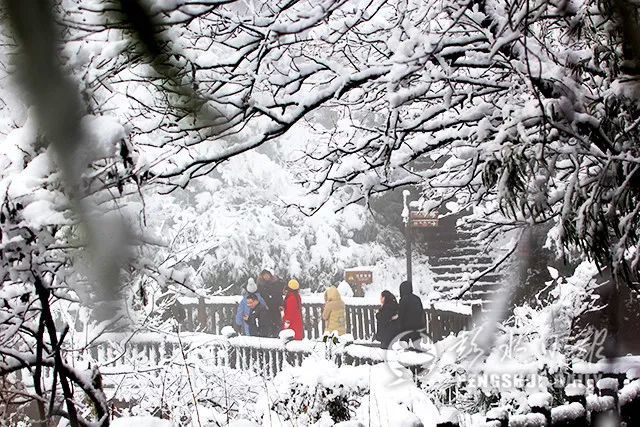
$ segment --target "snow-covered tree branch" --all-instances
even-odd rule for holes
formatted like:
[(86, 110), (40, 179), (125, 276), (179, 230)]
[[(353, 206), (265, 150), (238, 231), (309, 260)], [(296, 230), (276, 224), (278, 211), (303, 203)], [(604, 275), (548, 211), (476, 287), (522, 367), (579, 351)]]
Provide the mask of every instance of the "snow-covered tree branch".
[[(622, 42), (627, 25), (605, 3), (589, 2), (556, 4), (545, 1), (373, 1), (365, 2), (329, 1), (251, 2), (186, 2), (140, 5), (152, 22), (160, 52), (151, 60), (140, 52), (140, 38), (128, 38), (126, 21), (117, 21), (99, 1), (91, 9), (96, 17), (83, 24), (68, 18), (87, 37), (99, 37), (109, 48), (94, 59), (80, 43), (70, 44), (85, 61), (98, 61), (100, 72), (87, 86), (97, 92), (127, 93), (132, 121), (149, 124), (134, 131), (136, 141), (159, 151), (150, 175), (180, 187), (196, 176), (206, 175), (223, 161), (301, 127), (316, 131), (313, 140), (299, 141), (307, 173), (303, 177), (311, 196), (305, 206), (312, 212), (333, 196), (347, 204), (365, 201), (372, 195), (409, 184), (422, 186), (427, 199), (458, 201), (462, 206), (481, 206), (483, 218), (506, 218), (508, 224), (555, 223), (561, 248), (580, 251), (604, 266), (612, 266), (619, 280), (636, 287), (639, 258), (637, 231), (638, 172), (636, 87), (632, 73), (633, 51)], [(201, 100), (196, 109), (176, 108), (190, 98), (180, 91), (189, 89)], [(637, 8), (626, 3), (624, 7), (637, 15)]]

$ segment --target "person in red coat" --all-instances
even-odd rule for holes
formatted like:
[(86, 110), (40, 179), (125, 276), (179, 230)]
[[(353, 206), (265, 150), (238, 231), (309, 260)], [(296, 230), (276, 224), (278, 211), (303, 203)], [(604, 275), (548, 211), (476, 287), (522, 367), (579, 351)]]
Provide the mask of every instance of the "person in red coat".
[(299, 284), (297, 280), (293, 279), (288, 282), (287, 291), (284, 302), (283, 329), (291, 329), (295, 332), (294, 339), (297, 340), (302, 340), (304, 337), (304, 333), (301, 298), (299, 292)]

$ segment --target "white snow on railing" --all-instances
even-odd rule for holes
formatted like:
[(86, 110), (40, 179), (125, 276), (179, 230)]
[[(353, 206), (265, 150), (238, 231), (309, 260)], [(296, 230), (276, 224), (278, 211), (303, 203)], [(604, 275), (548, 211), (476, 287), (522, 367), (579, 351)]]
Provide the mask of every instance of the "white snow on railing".
[(613, 396), (605, 396), (587, 395), (586, 409), (591, 412), (603, 412), (609, 410), (615, 409), (615, 401)]
[[(229, 336), (190, 332), (180, 333), (179, 337), (174, 333), (144, 332), (134, 333), (106, 333), (91, 342), (88, 347), (97, 347), (99, 358), (107, 358), (98, 362), (107, 362), (118, 353), (115, 349), (123, 350), (127, 346), (125, 359), (144, 352), (146, 348), (165, 344), (169, 344), (175, 350), (181, 341), (184, 346), (226, 349), (249, 349), (304, 354), (309, 354), (326, 351), (326, 344), (319, 340), (286, 341), (280, 338), (266, 338), (242, 336)], [(427, 366), (433, 362), (434, 354), (440, 354), (449, 342), (445, 339), (436, 343), (430, 352), (399, 351), (381, 349), (376, 346), (342, 342), (331, 350), (337, 355), (353, 357), (362, 361), (379, 362), (396, 362), (408, 367)], [(572, 372), (580, 374), (585, 372), (604, 373), (613, 366), (621, 366), (601, 362), (589, 364), (574, 362)], [(534, 363), (529, 364), (513, 363), (503, 363), (497, 372), (528, 373), (538, 373), (538, 366)], [(627, 386), (620, 392), (629, 394), (640, 393), (640, 380)], [(638, 358), (625, 357), (626, 362), (636, 361)], [(599, 369), (580, 369), (586, 366), (597, 366)], [(571, 395), (573, 391), (568, 388), (567, 394)], [(84, 347), (76, 342), (76, 348)], [(591, 402), (596, 405), (605, 402)]]
[(619, 395), (619, 402), (621, 406), (623, 406), (631, 402), (636, 399), (640, 396), (640, 380), (635, 380), (628, 384), (620, 390)]
[(553, 398), (551, 394), (547, 392), (537, 392), (539, 393), (534, 393), (529, 396), (527, 400), (530, 407), (535, 407), (548, 409), (552, 407)]
[[(294, 353), (312, 354), (326, 349), (326, 344), (318, 340), (285, 341), (279, 338), (267, 338), (243, 336), (228, 337), (202, 333), (181, 333), (179, 339), (177, 334), (166, 334), (155, 332), (134, 333), (136, 334), (116, 333), (104, 334), (93, 342), (91, 346), (122, 346), (126, 344), (131, 348), (126, 352), (131, 353), (136, 353), (135, 346), (166, 344), (177, 346), (181, 341), (184, 346), (208, 346), (220, 348), (234, 348), (238, 349), (247, 348), (259, 350), (273, 350)], [(354, 344), (336, 346), (332, 351), (337, 355), (348, 356), (373, 362), (396, 362), (408, 367), (418, 367), (433, 361), (433, 356), (428, 353), (387, 350), (376, 347)]]
[(577, 420), (577, 419), (585, 416), (586, 414), (585, 408), (579, 403), (574, 402), (570, 404), (559, 406), (551, 409), (551, 413), (552, 423), (554, 424), (566, 422), (572, 420)]
[(618, 391), (618, 379), (616, 378), (602, 378), (597, 381), (596, 386), (598, 389), (603, 390), (607, 390)]
[(466, 315), (472, 315), (472, 306), (470, 305), (464, 304), (458, 301), (436, 301), (432, 303), (432, 307), (437, 310), (444, 311), (453, 312)]
[(513, 415), (509, 420), (509, 427), (544, 427), (546, 424), (546, 419), (544, 415), (536, 413), (520, 415)]
[(580, 383), (570, 383), (572, 384), (568, 384), (565, 388), (565, 394), (567, 397), (571, 397), (584, 396), (586, 395), (587, 390), (585, 385)]

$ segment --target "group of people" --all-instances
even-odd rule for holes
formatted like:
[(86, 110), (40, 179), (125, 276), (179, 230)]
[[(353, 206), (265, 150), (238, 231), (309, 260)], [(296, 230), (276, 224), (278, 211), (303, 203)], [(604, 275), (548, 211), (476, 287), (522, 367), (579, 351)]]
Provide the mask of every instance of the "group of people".
[(408, 280), (401, 283), (399, 290), (400, 296), (400, 301), (398, 302), (395, 296), (388, 290), (384, 290), (381, 294), (381, 308), (376, 314), (377, 325), (376, 330), (375, 339), (380, 342), (380, 347), (386, 349), (392, 344), (394, 340), (398, 340), (409, 342), (418, 341), (421, 337), (421, 331), (424, 331), (426, 327), (426, 318), (423, 305), (421, 299), (413, 293), (412, 284)]
[[(290, 329), (294, 331), (294, 338), (301, 341), (304, 337), (302, 309), (302, 304), (299, 292), (300, 285), (296, 279), (290, 280), (285, 288), (281, 280), (267, 270), (262, 270), (256, 281), (249, 279), (246, 289), (246, 293), (238, 306), (235, 322), (243, 334), (251, 336), (268, 337), (277, 337), (282, 329)], [(283, 287), (285, 292), (283, 297)]]
[[(240, 332), (246, 335), (262, 337), (277, 337), (281, 330), (289, 329), (293, 331), (293, 339), (298, 340), (304, 339), (304, 328), (302, 310), (302, 303), (299, 291), (300, 285), (296, 279), (290, 279), (286, 285), (268, 270), (262, 270), (256, 281), (249, 279), (245, 294), (238, 307), (235, 322)], [(388, 289), (381, 293), (381, 307), (376, 316), (377, 325), (374, 339), (380, 342), (380, 347), (387, 349), (396, 338), (406, 341), (414, 341), (420, 338), (420, 331), (426, 328), (426, 320), (422, 303), (419, 297), (413, 293), (411, 282), (405, 281), (400, 286), (400, 302)], [(346, 334), (346, 315), (345, 306), (338, 288), (331, 286), (325, 290), (323, 316), (325, 334)]]

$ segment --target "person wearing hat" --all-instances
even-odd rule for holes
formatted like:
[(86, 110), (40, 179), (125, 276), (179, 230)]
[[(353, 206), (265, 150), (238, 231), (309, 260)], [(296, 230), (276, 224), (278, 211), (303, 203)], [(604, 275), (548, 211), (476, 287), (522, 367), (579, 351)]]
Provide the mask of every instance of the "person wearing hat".
[(329, 335), (335, 331), (338, 335), (344, 335), (346, 332), (346, 318), (345, 305), (338, 290), (335, 286), (329, 286), (324, 293), (325, 303), (322, 315), (325, 327), (325, 335)]
[(248, 295), (254, 295), (257, 299), (259, 303), (265, 310), (268, 310), (268, 306), (262, 296), (257, 291), (257, 285), (253, 278), (249, 278), (248, 282), (245, 289), (246, 291), (238, 306), (235, 319), (235, 323), (236, 325), (244, 335), (251, 335), (251, 329), (248, 321), (252, 311), (248, 303)]
[(284, 302), (283, 329), (289, 329), (293, 330), (295, 334), (294, 337), (295, 340), (302, 340), (304, 337), (304, 328), (303, 323), (301, 298), (299, 292), (299, 281), (292, 279), (288, 282), (286, 294)]

